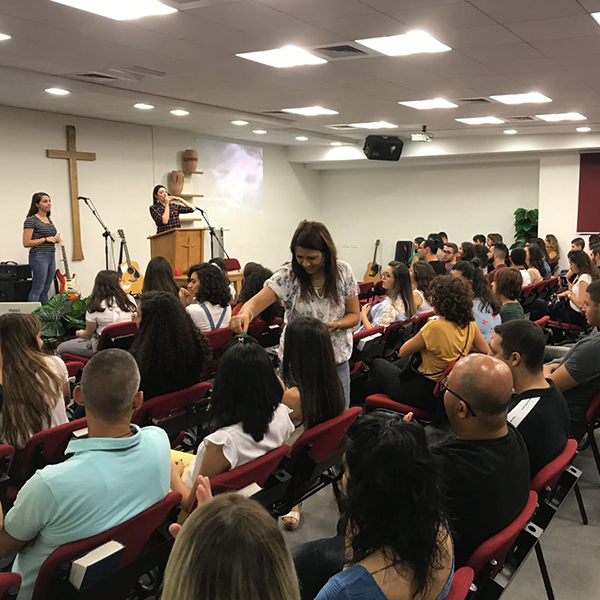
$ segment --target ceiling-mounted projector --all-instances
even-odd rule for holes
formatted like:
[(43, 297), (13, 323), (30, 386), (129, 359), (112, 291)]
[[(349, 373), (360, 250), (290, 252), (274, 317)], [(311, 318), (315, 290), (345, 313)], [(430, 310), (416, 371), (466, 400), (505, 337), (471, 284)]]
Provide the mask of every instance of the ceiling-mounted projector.
[(434, 137), (435, 136), (427, 131), (427, 126), (423, 124), (421, 133), (411, 134), (411, 140), (414, 142), (431, 142)]

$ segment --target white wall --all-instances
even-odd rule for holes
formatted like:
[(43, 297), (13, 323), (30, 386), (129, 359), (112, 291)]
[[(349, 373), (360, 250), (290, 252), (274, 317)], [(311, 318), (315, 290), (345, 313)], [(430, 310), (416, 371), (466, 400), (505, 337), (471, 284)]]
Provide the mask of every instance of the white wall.
[(322, 219), (330, 228), (340, 251), (340, 257), (351, 264), (357, 277), (361, 279), (372, 256), (375, 239), (381, 238), (380, 264), (393, 259), (396, 241), (409, 240), (443, 230), (447, 232), (450, 240), (459, 244), (463, 241), (471, 241), (473, 235), (479, 233), (500, 232), (510, 244), (513, 239), (513, 212), (517, 207), (534, 208), (538, 206), (538, 162), (529, 160), (524, 162), (489, 164), (474, 164), (386, 169), (351, 169), (324, 171), (322, 177)]

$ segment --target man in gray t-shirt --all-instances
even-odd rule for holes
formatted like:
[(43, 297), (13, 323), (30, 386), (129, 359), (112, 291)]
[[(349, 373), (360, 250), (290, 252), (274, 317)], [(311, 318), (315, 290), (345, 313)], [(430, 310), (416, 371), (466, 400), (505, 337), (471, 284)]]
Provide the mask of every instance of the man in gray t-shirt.
[[(563, 394), (569, 407), (571, 422), (571, 433), (576, 435), (582, 432), (582, 425), (585, 420), (585, 413), (591, 401), (600, 390), (600, 333), (596, 331), (577, 343), (565, 356), (562, 362), (549, 364), (544, 367), (544, 373), (546, 377), (554, 381), (555, 385)], [(583, 309), (588, 323), (593, 327), (600, 327), (600, 280), (591, 283), (586, 289)]]

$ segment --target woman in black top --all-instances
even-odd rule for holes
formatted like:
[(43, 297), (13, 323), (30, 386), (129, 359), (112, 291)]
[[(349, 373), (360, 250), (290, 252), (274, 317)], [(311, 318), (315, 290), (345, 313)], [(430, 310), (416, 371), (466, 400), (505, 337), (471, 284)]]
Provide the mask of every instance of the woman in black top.
[(60, 238), (57, 234), (57, 230), (50, 218), (51, 208), (51, 198), (46, 192), (38, 192), (33, 195), (30, 208), (27, 214), (23, 229), (23, 246), (29, 249), (29, 262), (32, 272), (33, 284), (27, 301), (34, 302), (40, 302), (45, 305), (48, 301), (48, 292), (56, 271), (55, 260), (55, 244), (60, 242)]
[[(169, 195), (165, 187), (161, 185), (156, 185), (153, 191), (153, 203), (150, 207), (150, 213), (157, 226), (157, 233), (160, 233), (181, 227), (179, 216), (181, 214), (186, 214), (194, 212), (195, 207), (181, 198)], [(174, 199), (179, 203), (172, 203)]]

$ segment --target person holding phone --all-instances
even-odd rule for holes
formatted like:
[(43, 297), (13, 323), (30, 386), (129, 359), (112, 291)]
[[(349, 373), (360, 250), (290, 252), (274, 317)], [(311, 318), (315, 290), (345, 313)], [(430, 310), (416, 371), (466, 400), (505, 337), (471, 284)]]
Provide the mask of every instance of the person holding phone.
[(29, 263), (32, 273), (32, 286), (27, 301), (44, 304), (48, 303), (48, 293), (56, 272), (55, 257), (55, 245), (61, 241), (57, 230), (50, 217), (51, 211), (51, 198), (46, 192), (38, 192), (33, 194), (31, 204), (23, 228), (23, 246), (29, 249)]

